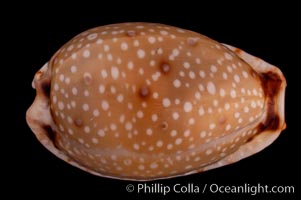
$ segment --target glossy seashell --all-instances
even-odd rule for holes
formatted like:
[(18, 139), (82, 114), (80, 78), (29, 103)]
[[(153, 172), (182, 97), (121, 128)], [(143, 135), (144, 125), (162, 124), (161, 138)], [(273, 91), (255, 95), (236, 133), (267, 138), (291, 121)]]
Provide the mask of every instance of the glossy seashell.
[(70, 164), (96, 175), (120, 179), (143, 180), (161, 179), (185, 175), (208, 170), (232, 163), (256, 153), (272, 143), (285, 127), (284, 114), (284, 100), (286, 81), (279, 69), (237, 48), (219, 43), (195, 32), (161, 24), (143, 23), (121, 23), (93, 28), (78, 35), (58, 50), (54, 56), (36, 74), (33, 81), (33, 87), (38, 91), (34, 102), (27, 112), (27, 122), (38, 139), (49, 151)]

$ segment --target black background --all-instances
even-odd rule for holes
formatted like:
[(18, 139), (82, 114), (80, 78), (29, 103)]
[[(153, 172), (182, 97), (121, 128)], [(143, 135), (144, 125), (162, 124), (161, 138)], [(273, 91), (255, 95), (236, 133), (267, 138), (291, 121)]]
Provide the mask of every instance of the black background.
[[(108, 6), (104, 6), (90, 10), (83, 8), (74, 10), (68, 7), (62, 8), (60, 4), (56, 4), (53, 9), (47, 10), (47, 4), (34, 9), (20, 11), (12, 9), (13, 14), (5, 16), (6, 32), (11, 39), (3, 39), (3, 43), (9, 42), (6, 58), (8, 65), (2, 67), (13, 71), (1, 77), (10, 79), (3, 88), (8, 89), (6, 98), (12, 106), (4, 106), (3, 110), (10, 108), (3, 127), (9, 126), (9, 131), (3, 132), (5, 137), (2, 142), (3, 156), (7, 161), (2, 164), (7, 187), (10, 195), (20, 195), (24, 197), (37, 198), (42, 194), (48, 197), (54, 197), (65, 196), (69, 198), (82, 196), (86, 199), (102, 199), (115, 198), (119, 195), (126, 199), (145, 199), (147, 194), (128, 193), (125, 189), (126, 185), (130, 183), (136, 186), (138, 182), (116, 180), (94, 176), (69, 165), (54, 156), (41, 145), (28, 127), (25, 120), (25, 112), (34, 100), (35, 92), (31, 87), (31, 82), (36, 71), (65, 43), (79, 33), (93, 27), (114, 23), (134, 21), (154, 22), (172, 25), (198, 32), (218, 41), (238, 47), (279, 67), (285, 75), (288, 85), (286, 95), (286, 116), (287, 128), (273, 144), (259, 153), (237, 163), (203, 173), (165, 180), (149, 182), (147, 184), (158, 183), (171, 186), (177, 183), (184, 185), (190, 183), (200, 185), (216, 183), (221, 185), (266, 184), (270, 186), (277, 185), (295, 185), (295, 194), (255, 195), (257, 196), (230, 194), (226, 195), (218, 194), (171, 194), (167, 196), (160, 194), (154, 195), (156, 199), (164, 199), (172, 197), (176, 199), (223, 199), (227, 197), (234, 199), (296, 199), (300, 188), (300, 166), (297, 162), (300, 158), (300, 154), (298, 138), (300, 131), (298, 124), (298, 101), (299, 81), (297, 68), (300, 68), (300, 54), (297, 28), (300, 24), (296, 12), (280, 5), (280, 9), (255, 7), (247, 11), (243, 5), (240, 9), (227, 10), (222, 8), (216, 10), (216, 6), (204, 7), (191, 4), (182, 8), (187, 14), (177, 11), (168, 13), (174, 8), (150, 8), (150, 12), (143, 12), (149, 7), (149, 3), (142, 4), (134, 12), (120, 6), (124, 12), (120, 13)], [(14, 15), (19, 17), (13, 19), (9, 17)]]

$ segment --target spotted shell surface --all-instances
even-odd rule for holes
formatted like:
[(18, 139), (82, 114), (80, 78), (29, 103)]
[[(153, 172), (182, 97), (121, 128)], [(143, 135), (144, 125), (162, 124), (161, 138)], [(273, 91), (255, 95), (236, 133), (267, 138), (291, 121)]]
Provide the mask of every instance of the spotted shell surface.
[(93, 28), (78, 35), (58, 50), (54, 56), (35, 74), (33, 86), (38, 92), (34, 102), (27, 112), (27, 122), (41, 143), (50, 151), (60, 158), (77, 167), (96, 175), (120, 179), (141, 180), (153, 180), (185, 175), (203, 171), (229, 164), (256, 153), (272, 143), (285, 127), (284, 114), (284, 99), (286, 80), (279, 69), (237, 48), (219, 43), (200, 34), (167, 25), (148, 23), (121, 23)]

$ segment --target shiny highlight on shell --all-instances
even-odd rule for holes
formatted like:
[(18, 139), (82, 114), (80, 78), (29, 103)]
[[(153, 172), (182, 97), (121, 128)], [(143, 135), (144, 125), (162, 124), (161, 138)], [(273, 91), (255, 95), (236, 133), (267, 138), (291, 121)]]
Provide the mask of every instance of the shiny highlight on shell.
[(49, 61), (35, 75), (33, 85), (37, 93), (36, 97), (26, 116), (28, 124), (40, 142), (55, 155), (72, 165), (96, 175), (118, 179), (145, 180), (162, 179), (196, 173), (233, 163), (260, 151), (272, 143), (285, 127), (284, 112), (284, 99), (286, 83), (284, 76), (278, 68), (237, 48), (220, 43), (194, 32), (166, 25), (149, 23), (123, 23), (98, 27), (83, 32), (61, 47)]

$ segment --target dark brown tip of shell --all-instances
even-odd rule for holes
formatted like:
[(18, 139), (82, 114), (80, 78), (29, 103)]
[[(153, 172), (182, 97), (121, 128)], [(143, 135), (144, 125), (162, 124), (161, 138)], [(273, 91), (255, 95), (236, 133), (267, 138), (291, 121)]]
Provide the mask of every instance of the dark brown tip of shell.
[(48, 98), (50, 98), (50, 82), (48, 81), (43, 81), (41, 85), (41, 90), (42, 94)]
[(268, 73), (264, 73), (260, 74), (261, 81), (262, 87), (263, 88), (266, 100), (267, 112), (267, 117), (265, 121), (258, 126), (258, 131), (259, 133), (265, 130), (276, 130), (280, 128), (280, 119), (279, 114), (277, 108), (277, 97), (279, 95), (281, 87), (282, 81), (278, 74), (277, 74), (273, 72), (266, 72)]
[(54, 142), (56, 137), (56, 134), (51, 127), (52, 126), (46, 125), (45, 125), (41, 128), (43, 128), (46, 133), (46, 134), (50, 140)]

